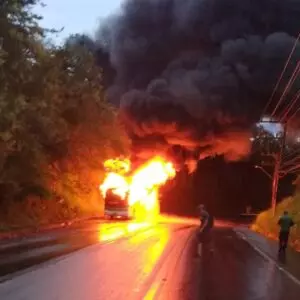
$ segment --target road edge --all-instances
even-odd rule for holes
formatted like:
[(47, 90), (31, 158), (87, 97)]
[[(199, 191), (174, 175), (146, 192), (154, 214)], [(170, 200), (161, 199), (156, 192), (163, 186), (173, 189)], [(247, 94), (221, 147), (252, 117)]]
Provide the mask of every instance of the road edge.
[(270, 262), (274, 264), (278, 270), (279, 270), (283, 273), (296, 284), (300, 286), (300, 280), (279, 264), (279, 262), (273, 258), (267, 253), (259, 247), (252, 242), (248, 237), (247, 235), (237, 228), (233, 228), (234, 231), (237, 235), (239, 237), (245, 241), (257, 252), (265, 259)]
[(88, 221), (97, 219), (98, 220), (102, 220), (103, 218), (96, 216), (88, 216), (90, 217), (85, 217), (77, 218), (60, 222), (44, 225), (36, 227), (29, 227), (21, 229), (12, 230), (10, 231), (0, 232), (0, 242), (8, 241), (14, 239), (23, 238), (27, 238), (37, 234), (42, 233), (49, 231), (63, 228), (67, 228), (79, 223), (86, 222)]

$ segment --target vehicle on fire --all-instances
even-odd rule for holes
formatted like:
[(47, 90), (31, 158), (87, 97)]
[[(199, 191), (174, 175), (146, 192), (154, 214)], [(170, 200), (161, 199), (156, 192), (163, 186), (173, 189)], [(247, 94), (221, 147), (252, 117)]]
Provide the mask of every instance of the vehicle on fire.
[(128, 194), (127, 196), (123, 198), (116, 193), (114, 193), (114, 189), (112, 188), (107, 191), (105, 199), (104, 212), (105, 217), (109, 219), (134, 219), (135, 217), (135, 208), (134, 206), (130, 206), (128, 200)]

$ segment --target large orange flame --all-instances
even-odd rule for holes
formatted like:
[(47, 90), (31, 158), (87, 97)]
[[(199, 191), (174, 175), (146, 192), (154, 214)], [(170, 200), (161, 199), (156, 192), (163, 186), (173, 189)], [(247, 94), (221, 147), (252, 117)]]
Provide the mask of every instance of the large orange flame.
[(103, 183), (100, 185), (100, 189), (104, 198), (109, 188), (112, 189), (114, 193), (118, 195), (123, 199), (128, 195), (128, 202), (131, 206), (136, 205), (142, 212), (142, 210), (148, 213), (152, 212), (157, 214), (159, 211), (158, 190), (160, 186), (166, 183), (168, 179), (174, 178), (176, 172), (173, 164), (161, 157), (157, 156), (142, 165), (130, 176), (121, 174), (115, 168), (116, 165), (120, 166), (121, 164), (123, 170), (130, 171), (130, 161), (126, 160), (116, 163), (112, 160), (106, 161), (105, 164), (106, 168), (111, 170), (106, 176)]
[(114, 193), (118, 195), (123, 199), (125, 199), (126, 195), (127, 194), (129, 185), (124, 176), (121, 175), (113, 172), (109, 172), (106, 176), (106, 177), (103, 183), (100, 187), (101, 193), (102, 191), (102, 196), (105, 197), (108, 190), (111, 189)]

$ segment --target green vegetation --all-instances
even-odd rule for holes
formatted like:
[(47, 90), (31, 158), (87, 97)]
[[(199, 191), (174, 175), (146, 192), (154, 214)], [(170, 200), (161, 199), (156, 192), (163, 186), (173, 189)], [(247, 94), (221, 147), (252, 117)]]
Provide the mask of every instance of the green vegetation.
[(109, 157), (125, 153), (128, 145), (127, 139), (117, 121), (116, 112), (105, 100), (101, 86), (102, 78), (101, 68), (96, 65), (92, 54), (84, 47), (71, 42), (57, 48), (44, 42), (48, 31), (38, 25), (39, 17), (32, 13), (31, 8), (39, 2), (38, 0), (3, 0), (0, 5), (0, 211), (0, 229), (14, 226), (39, 225), (101, 212), (102, 207), (98, 186), (103, 176), (102, 162)]
[(277, 216), (273, 217), (271, 210), (266, 211), (258, 215), (258, 216), (252, 227), (253, 230), (263, 234), (268, 237), (272, 239), (277, 239), (279, 228), (277, 224), (279, 218), (282, 214), (284, 210), (287, 210), (293, 218), (293, 219), (296, 224), (291, 231), (290, 242), (291, 246), (292, 246), (298, 251), (300, 251), (300, 192), (298, 191), (295, 196), (291, 197), (285, 199), (277, 205), (276, 211), (276, 215)]

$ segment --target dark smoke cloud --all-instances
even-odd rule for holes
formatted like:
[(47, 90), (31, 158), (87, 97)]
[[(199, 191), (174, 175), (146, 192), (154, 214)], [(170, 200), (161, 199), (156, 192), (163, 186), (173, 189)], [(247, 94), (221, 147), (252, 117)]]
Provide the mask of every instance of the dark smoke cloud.
[[(119, 14), (110, 18), (98, 31), (98, 43), (109, 53), (111, 63), (116, 71), (115, 83), (107, 90), (108, 97), (115, 103), (120, 104), (120, 115), (132, 139), (134, 152), (144, 156), (155, 151), (170, 151), (177, 145), (181, 146), (187, 160), (222, 153), (229, 159), (237, 159), (248, 153), (249, 147), (250, 127), (258, 120), (275, 84), (277, 78), (300, 30), (300, 0), (126, 0)], [(300, 58), (300, 45), (298, 45), (292, 65)]]

